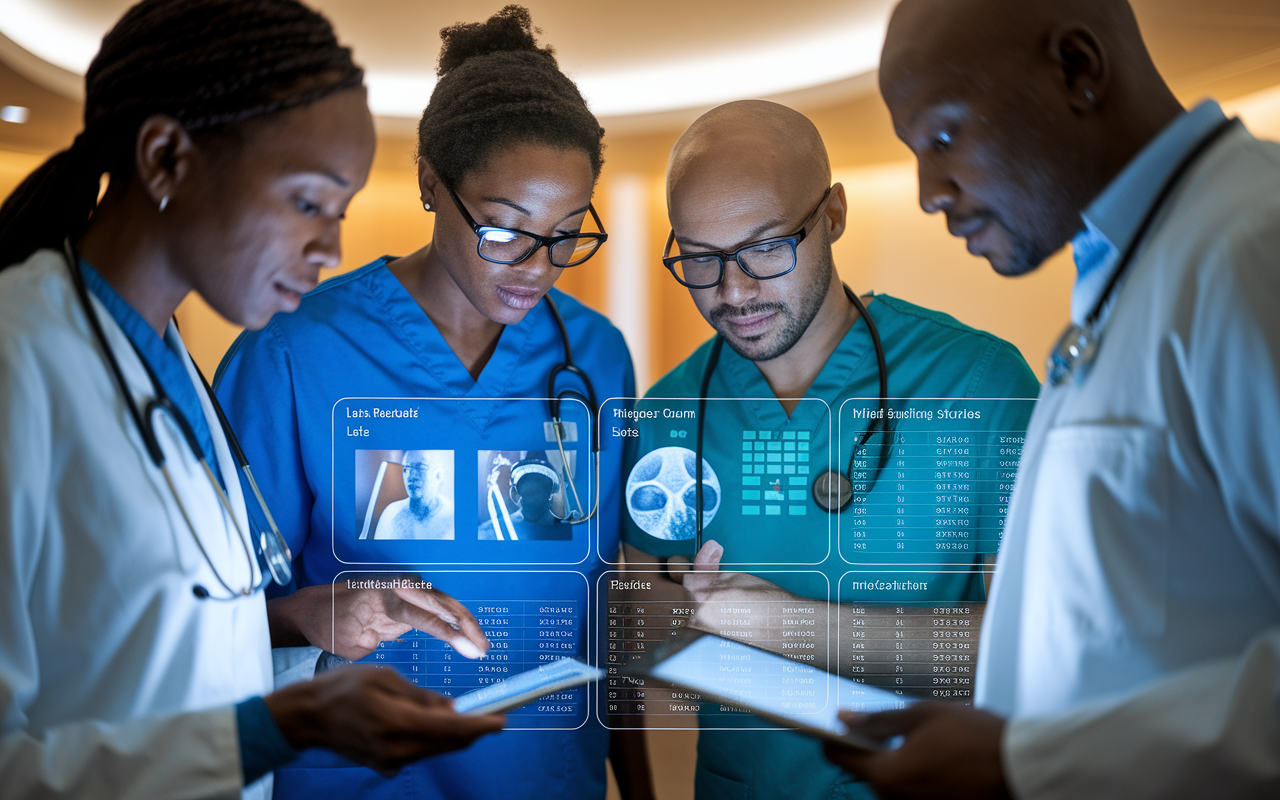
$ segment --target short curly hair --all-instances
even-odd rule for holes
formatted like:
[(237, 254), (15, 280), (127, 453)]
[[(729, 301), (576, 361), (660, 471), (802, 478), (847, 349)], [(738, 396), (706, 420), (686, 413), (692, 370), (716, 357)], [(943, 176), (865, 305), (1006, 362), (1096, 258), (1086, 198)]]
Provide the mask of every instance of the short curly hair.
[(520, 143), (536, 143), (584, 152), (591, 161), (593, 176), (598, 178), (603, 162), (603, 131), (575, 84), (560, 70), (551, 47), (539, 45), (535, 37), (542, 32), (533, 27), (528, 9), (510, 4), (483, 23), (460, 23), (441, 30), (443, 45), (438, 64), (439, 79), (418, 126), (418, 155), (429, 163), (446, 186), (455, 187), (471, 172), (481, 167), (496, 149)]

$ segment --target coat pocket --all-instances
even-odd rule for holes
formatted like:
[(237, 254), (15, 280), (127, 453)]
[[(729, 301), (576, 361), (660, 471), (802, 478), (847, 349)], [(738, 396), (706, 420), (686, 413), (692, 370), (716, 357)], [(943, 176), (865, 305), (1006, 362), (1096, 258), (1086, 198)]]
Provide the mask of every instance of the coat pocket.
[(1038, 622), (1083, 642), (1122, 641), (1161, 635), (1165, 628), (1169, 565), (1169, 496), (1170, 470), (1168, 432), (1161, 427), (1091, 424), (1066, 426), (1051, 430), (1046, 438), (1032, 495), (1028, 535), (1028, 601), (1043, 607), (1026, 609)]

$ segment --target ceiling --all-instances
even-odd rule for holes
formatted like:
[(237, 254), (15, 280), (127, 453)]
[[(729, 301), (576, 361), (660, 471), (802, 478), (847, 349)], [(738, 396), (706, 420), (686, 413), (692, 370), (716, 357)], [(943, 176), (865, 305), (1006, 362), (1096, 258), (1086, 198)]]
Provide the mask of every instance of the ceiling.
[[(891, 0), (803, 0), (791, 3), (761, 0), (525, 0), (546, 41), (556, 48), (562, 67), (578, 81), (593, 108), (613, 133), (646, 127), (678, 127), (703, 108), (740, 97), (771, 97), (807, 110), (861, 100), (875, 91), (874, 72)], [(77, 129), (82, 73), (102, 36), (131, 0), (0, 0), (0, 105), (24, 105), (32, 110), (26, 125), (0, 122), (0, 147), (45, 152), (68, 141)], [(1180, 97), (1189, 102), (1209, 94), (1225, 99), (1280, 84), (1280, 2), (1265, 0), (1133, 0), (1153, 57)], [(368, 71), (371, 102), (384, 134), (409, 130), (430, 93), (441, 27), (462, 20), (481, 20), (498, 9), (504, 0), (308, 0), (330, 17), (339, 33)]]
[[(884, 28), (894, 0), (807, 0), (802, 10), (770, 0), (690, 3), (686, 0), (646, 0), (642, 3), (611, 0), (526, 0), (544, 40), (556, 47), (563, 68), (576, 79), (597, 115), (606, 118), (712, 105), (746, 95), (767, 96), (837, 82), (875, 69)], [(455, 22), (481, 20), (501, 7), (502, 0), (311, 0), (312, 5), (326, 14), (367, 71), (371, 105), (377, 116), (417, 118), (431, 93), (441, 28)], [(70, 95), (97, 49), (101, 36), (132, 3), (128, 0), (0, 0), (0, 34), (46, 63), (43, 67), (29, 59), (27, 76)]]

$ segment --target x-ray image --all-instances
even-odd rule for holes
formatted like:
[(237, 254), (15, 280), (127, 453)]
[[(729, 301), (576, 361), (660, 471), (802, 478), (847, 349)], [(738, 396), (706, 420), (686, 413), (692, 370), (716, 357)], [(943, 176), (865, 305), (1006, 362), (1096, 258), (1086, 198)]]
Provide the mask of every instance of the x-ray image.
[[(479, 539), (505, 541), (570, 540), (573, 536), (569, 510), (576, 508), (571, 481), (574, 474), (575, 452), (567, 452), (568, 465), (557, 450), (538, 450), (479, 451)], [(589, 502), (585, 495), (580, 501)]]
[(455, 538), (454, 500), (454, 453), (450, 450), (409, 450), (357, 450), (355, 477), (357, 524), (360, 539), (451, 540)]

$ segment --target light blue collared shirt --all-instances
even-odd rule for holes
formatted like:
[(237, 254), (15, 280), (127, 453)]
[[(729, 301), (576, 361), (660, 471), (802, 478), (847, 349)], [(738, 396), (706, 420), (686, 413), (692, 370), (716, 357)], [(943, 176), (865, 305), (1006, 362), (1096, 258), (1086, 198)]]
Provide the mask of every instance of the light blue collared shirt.
[[(1071, 318), (1077, 324), (1082, 324), (1105, 288), (1116, 268), (1121, 254), (1132, 244), (1143, 219), (1152, 206), (1166, 181), (1182, 160), (1212, 129), (1226, 118), (1218, 103), (1210, 100), (1181, 115), (1141, 150), (1082, 214), (1085, 227), (1072, 239), (1073, 255), (1078, 271), (1078, 278), (1072, 295)], [(1104, 308), (1100, 321), (1107, 315)]]

